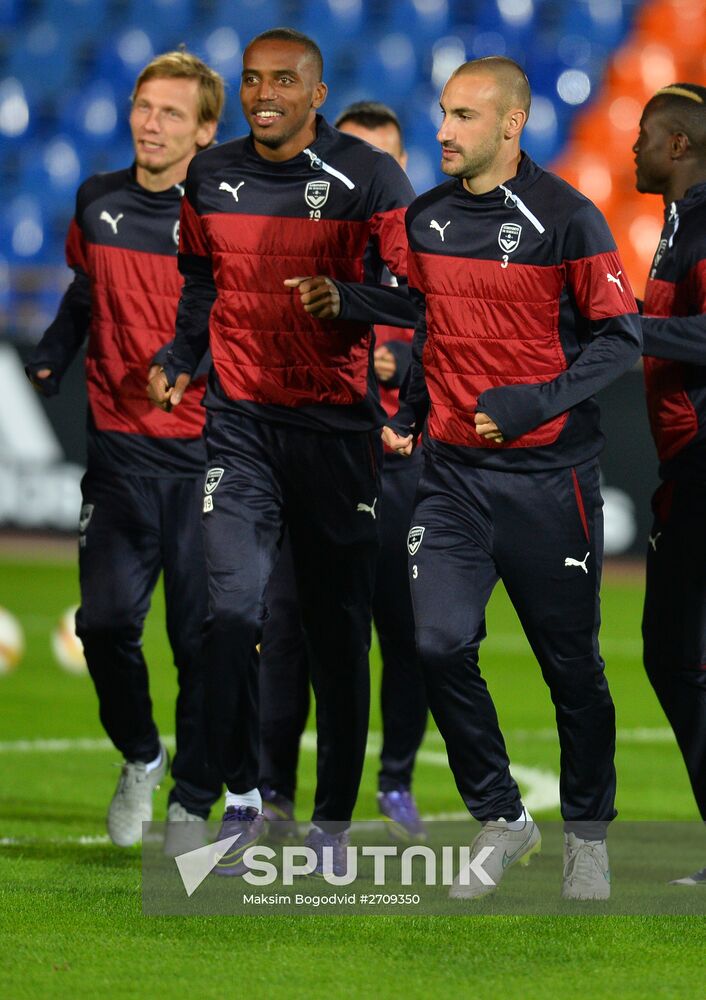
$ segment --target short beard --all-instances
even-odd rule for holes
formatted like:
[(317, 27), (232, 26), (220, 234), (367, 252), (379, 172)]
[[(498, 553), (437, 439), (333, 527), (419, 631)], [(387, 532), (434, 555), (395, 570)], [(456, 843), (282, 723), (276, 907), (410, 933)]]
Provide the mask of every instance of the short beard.
[(278, 149), (286, 142), (289, 137), (288, 135), (283, 135), (278, 137), (274, 136), (270, 136), (267, 132), (263, 138), (258, 136), (253, 132), (253, 136), (258, 143), (270, 149)]
[(148, 174), (156, 176), (164, 172), (169, 168), (170, 164), (155, 165), (141, 162), (136, 156), (135, 162), (137, 166)]
[(473, 155), (469, 156), (462, 155), (460, 163), (455, 165), (449, 164), (442, 160), (441, 168), (443, 172), (451, 176), (471, 179), (485, 172), (493, 163), (496, 158), (502, 142), (502, 136), (498, 135), (495, 142), (491, 145), (490, 143), (475, 151)]
[(263, 136), (257, 135), (251, 125), (251, 130), (254, 138), (258, 143), (267, 148), (274, 150), (278, 149), (292, 139), (293, 136), (305, 126), (305, 121), (293, 125), (289, 120), (289, 127), (282, 133), (278, 135), (272, 135), (269, 131), (265, 131)]
[(643, 174), (636, 172), (636, 176), (635, 187), (637, 192), (641, 194), (646, 194), (663, 195), (667, 189), (667, 180), (661, 183), (653, 178), (648, 178)]

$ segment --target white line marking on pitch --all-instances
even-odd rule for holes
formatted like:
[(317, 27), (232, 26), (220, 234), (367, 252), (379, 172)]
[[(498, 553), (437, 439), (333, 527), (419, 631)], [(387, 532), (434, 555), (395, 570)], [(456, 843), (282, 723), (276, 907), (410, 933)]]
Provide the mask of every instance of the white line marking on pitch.
[[(540, 811), (554, 808), (560, 805), (559, 790), (559, 777), (550, 770), (512, 764), (512, 774), (522, 787), (523, 798), (531, 811)], [(438, 751), (421, 749), (416, 756), (419, 763), (449, 769), (448, 761), (445, 751)], [(376, 756), (380, 753), (381, 737), (380, 732), (370, 732), (368, 744), (366, 748), (366, 756)], [(308, 731), (303, 734), (301, 745), (303, 750), (316, 751), (316, 734)]]
[[(537, 812), (556, 808), (559, 804), (559, 778), (553, 771), (519, 764), (512, 764), (512, 773), (520, 786), (528, 808)], [(114, 750), (111, 742), (105, 738), (66, 738), (7, 741), (0, 742), (0, 753), (38, 753), (93, 752)], [(618, 730), (618, 742), (628, 744), (661, 744), (674, 743), (674, 737), (670, 728), (642, 728)], [(540, 730), (510, 730), (507, 734), (509, 740), (532, 742), (553, 742), (557, 739), (555, 730), (547, 728)], [(418, 754), (419, 764), (437, 767), (449, 767), (446, 754), (444, 750), (421, 749)], [(366, 756), (378, 756), (382, 737), (380, 732), (371, 732), (366, 750)], [(316, 734), (309, 731), (302, 736), (302, 750), (310, 752), (316, 752)], [(426, 737), (426, 743), (443, 745), (440, 735), (432, 730)], [(465, 814), (449, 813), (434, 818), (457, 818)], [(168, 745), (174, 746), (174, 736), (162, 737)], [(88, 842), (108, 843), (107, 837)]]
[(69, 836), (61, 838), (14, 837), (4, 837), (0, 838), (0, 847), (5, 846), (25, 846), (37, 844), (48, 845), (48, 844), (63, 845), (73, 844), (81, 846), (87, 846), (104, 845), (112, 843), (107, 835), (88, 836), (90, 835), (82, 835), (80, 836)]
[[(106, 738), (37, 738), (8, 741), (0, 741), (0, 753), (59, 753), (75, 751), (103, 751), (114, 750), (112, 743)], [(656, 744), (675, 743), (673, 732), (669, 727), (655, 728), (642, 727), (630, 729), (618, 729), (617, 738), (618, 743), (639, 744)], [(506, 730), (505, 734), (508, 740), (532, 742), (555, 742), (557, 738), (556, 730), (552, 728), (533, 730)], [(367, 752), (370, 756), (379, 752), (381, 733), (370, 731)], [(308, 731), (303, 735), (302, 746), (308, 751), (314, 751), (316, 747), (316, 738), (314, 732)], [(433, 757), (425, 758), (426, 754), (435, 752), (422, 749), (419, 754), (419, 759), (433, 765), (440, 764), (446, 765), (446, 756), (440, 753), (441, 760)], [(443, 740), (438, 732), (430, 730), (425, 737), (425, 742), (443, 746)], [(174, 736), (161, 737), (168, 746), (174, 747)]]

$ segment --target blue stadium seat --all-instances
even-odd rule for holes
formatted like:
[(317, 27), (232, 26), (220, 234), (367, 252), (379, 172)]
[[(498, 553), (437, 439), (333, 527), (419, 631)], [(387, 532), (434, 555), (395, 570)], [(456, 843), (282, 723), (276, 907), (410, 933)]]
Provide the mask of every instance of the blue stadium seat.
[(324, 59), (326, 80), (332, 79), (330, 72), (334, 63), (342, 53), (358, 46), (363, 47), (368, 44), (367, 36), (361, 37), (364, 30), (368, 30), (368, 21), (369, 5), (360, 0), (310, 0), (304, 6), (300, 28), (304, 33), (314, 38), (321, 49)]
[(413, 88), (417, 80), (417, 60), (414, 42), (407, 34), (395, 33), (384, 36), (368, 47), (362, 56), (357, 70), (356, 85), (369, 91), (374, 87), (380, 100), (393, 104), (407, 95)]
[(93, 75), (95, 80), (102, 80), (114, 87), (117, 92), (131, 93), (136, 78), (140, 71), (156, 54), (157, 46), (148, 31), (142, 27), (127, 27), (106, 40), (99, 50), (95, 60)]
[(230, 86), (228, 97), (230, 101), (237, 101), (237, 94), (240, 82), (242, 67), (242, 37), (232, 24), (223, 23), (214, 26), (206, 33), (195, 38), (190, 48), (221, 74)]
[(236, 31), (244, 45), (254, 36), (266, 30), (274, 27), (290, 25), (289, 6), (279, 0), (238, 0), (237, 5), (230, 0), (215, 0), (211, 17), (208, 27), (228, 26)]
[(624, 38), (629, 26), (630, 18), (634, 4), (627, 4), (620, 0), (577, 0), (573, 3), (565, 5), (561, 22), (562, 33), (587, 38), (602, 49), (606, 53), (614, 49)]
[(396, 0), (388, 8), (388, 13), (383, 22), (384, 30), (388, 32), (404, 31), (415, 37), (426, 47), (432, 39), (446, 33), (450, 24), (450, 10), (448, 0)]
[(535, 161), (544, 166), (552, 160), (558, 148), (560, 133), (560, 115), (558, 107), (559, 101), (556, 94), (550, 95), (534, 92), (530, 116), (523, 134), (522, 146)]
[[(450, 75), (467, 57), (466, 41), (458, 34), (450, 34), (439, 38), (431, 48), (431, 62), (426, 68), (431, 88), (427, 94), (428, 101), (437, 104), (443, 87)], [(422, 98), (422, 103), (427, 103), (426, 98)]]
[(11, 27), (20, 22), (23, 14), (24, 3), (20, 0), (0, 0), (0, 27)]
[(0, 139), (5, 147), (26, 141), (33, 134), (36, 124), (36, 113), (29, 100), (22, 82), (16, 77), (8, 76), (0, 80)]
[(490, 55), (506, 55), (524, 65), (538, 31), (537, 11), (533, 0), (493, 0), (478, 7), (473, 22), (474, 33), (469, 48), (469, 58), (478, 58)]
[(8, 60), (8, 72), (20, 80), (29, 96), (36, 99), (43, 99), (51, 97), (71, 84), (74, 71), (73, 47), (67, 41), (60, 26), (54, 20), (42, 19), (34, 22), (20, 33), (17, 43), (13, 47)]
[(26, 195), (21, 195), (14, 198), (0, 208), (0, 243), (6, 251), (10, 263), (25, 263), (40, 262), (53, 253), (54, 247), (47, 247), (46, 218), (42, 204), (38, 198)]
[(79, 144), (89, 148), (109, 144), (128, 129), (127, 120), (129, 112), (127, 92), (123, 91), (118, 98), (114, 87), (106, 81), (99, 80), (89, 84), (84, 90), (71, 92), (64, 100), (59, 112), (58, 121), (60, 130), (67, 133)]
[(187, 34), (192, 27), (196, 17), (196, 0), (129, 0), (124, 17), (124, 23), (140, 26), (146, 31), (158, 38), (162, 37), (165, 32), (177, 36), (183, 36), (181, 40), (188, 42)]
[(81, 162), (76, 144), (68, 136), (58, 135), (46, 142), (36, 141), (25, 146), (20, 159), (21, 181), (22, 190), (27, 194), (41, 198), (45, 208), (66, 205), (72, 206), (75, 192), (78, 186), (81, 175)]
[(73, 46), (91, 40), (97, 35), (103, 34), (109, 28), (112, 4), (110, 0), (41, 0), (41, 17), (57, 26), (62, 34), (64, 43)]

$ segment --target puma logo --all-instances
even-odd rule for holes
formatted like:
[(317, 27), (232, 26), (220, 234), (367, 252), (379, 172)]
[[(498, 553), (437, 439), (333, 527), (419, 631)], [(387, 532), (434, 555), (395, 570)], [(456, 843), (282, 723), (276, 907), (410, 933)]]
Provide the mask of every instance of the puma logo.
[(110, 226), (114, 235), (117, 235), (118, 231), (118, 222), (125, 216), (122, 212), (114, 218), (105, 210), (101, 212), (99, 219), (102, 221), (107, 222)]
[(436, 230), (439, 234), (441, 238), (442, 242), (445, 242), (444, 233), (445, 229), (450, 225), (450, 219), (442, 228), (436, 220), (430, 220), (429, 228)]
[(657, 544), (658, 539), (661, 537), (662, 532), (657, 532), (654, 537), (651, 535), (648, 536), (648, 541), (652, 548), (654, 552), (656, 552)]
[(236, 202), (239, 202), (238, 192), (245, 182), (241, 181), (235, 188), (230, 185), (226, 182), (221, 182), (219, 186), (219, 191), (227, 191), (231, 193)]
[(358, 503), (356, 510), (359, 512), (369, 513), (373, 519), (376, 519), (375, 507), (377, 502), (377, 498), (375, 498), (371, 506), (364, 503)]
[(579, 567), (585, 572), (583, 573), (589, 574), (586, 566), (586, 562), (591, 552), (587, 552), (582, 561), (577, 560), (571, 557), (566, 557), (564, 563), (564, 567)]
[(608, 272), (606, 276), (609, 283), (613, 283), (617, 284), (621, 292), (625, 291), (624, 290), (620, 278), (622, 271), (619, 271), (616, 276), (615, 276)]

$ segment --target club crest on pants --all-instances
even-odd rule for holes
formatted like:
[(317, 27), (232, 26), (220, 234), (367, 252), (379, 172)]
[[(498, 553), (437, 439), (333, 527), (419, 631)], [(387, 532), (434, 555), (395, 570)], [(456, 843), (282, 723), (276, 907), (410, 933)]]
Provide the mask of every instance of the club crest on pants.
[(408, 534), (407, 547), (410, 555), (415, 555), (421, 545), (425, 529), (423, 526), (412, 526)]
[(206, 495), (210, 495), (215, 491), (219, 484), (225, 469), (216, 467), (209, 469), (206, 475), (204, 490)]
[(79, 533), (85, 533), (91, 519), (94, 509), (94, 504), (83, 504), (80, 511), (79, 520)]

